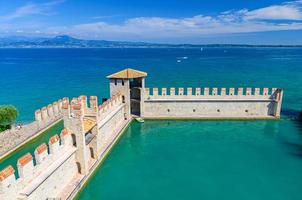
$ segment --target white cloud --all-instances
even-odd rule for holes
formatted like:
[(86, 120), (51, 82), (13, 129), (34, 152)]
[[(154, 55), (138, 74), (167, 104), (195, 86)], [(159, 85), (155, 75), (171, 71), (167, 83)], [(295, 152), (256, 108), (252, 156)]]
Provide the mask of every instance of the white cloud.
[(104, 15), (102, 16), (95, 16), (90, 18), (92, 19), (96, 19), (97, 20), (102, 19), (106, 19), (120, 17), (123, 15)]
[(302, 12), (300, 8), (300, 3), (295, 2), (295, 4), (286, 4), (278, 6), (271, 6), (255, 10), (250, 10), (244, 9), (236, 11), (227, 11), (214, 16), (209, 16), (199, 15), (187, 18), (172, 18), (150, 17), (141, 17), (128, 19), (121, 24), (113, 24), (100, 21), (101, 22), (81, 24), (70, 27), (67, 31), (67, 33), (75, 36), (89, 38), (93, 36), (101, 38), (111, 39), (124, 38), (151, 39), (161, 38), (194, 37), (213, 34), (240, 33), (272, 31), (285, 30), (297, 30), (302, 29)]
[(297, 30), (302, 29), (302, 8), (301, 10), (302, 1), (295, 1), (293, 2), (286, 2), (280, 5), (273, 5), (266, 7), (253, 10), (243, 9), (223, 12), (215, 16), (211, 16), (199, 15), (187, 18), (173, 18), (151, 17), (145, 17), (131, 18), (126, 20), (120, 24), (114, 24), (101, 21), (94, 23), (79, 24), (60, 31), (60, 32), (79, 37), (90, 38), (120, 39), (118, 38), (131, 39), (146, 39), (195, 37), (214, 34), (242, 33), (272, 31), (289, 30)]
[(43, 15), (47, 15), (52, 7), (62, 3), (66, 0), (53, 0), (48, 2), (40, 4), (31, 3), (27, 3), (26, 5), (16, 8), (15, 11), (3, 16), (0, 16), (0, 20), (5, 20), (5, 21), (14, 19), (19, 18), (30, 15), (36, 15), (38, 14)]
[[(146, 17), (130, 18), (121, 23), (108, 23), (103, 20), (104, 16), (98, 16), (93, 19), (99, 22), (80, 24), (69, 26), (60, 26), (47, 28), (36, 26), (32, 28), (32, 34), (47, 35), (68, 34), (76, 37), (94, 39), (129, 40), (165, 40), (183, 38), (195, 38), (220, 34), (244, 33), (289, 30), (302, 30), (302, 0), (289, 2), (278, 5), (273, 5), (266, 7), (252, 10), (244, 9), (226, 11), (213, 16), (205, 15), (199, 15), (183, 18)], [(41, 5), (37, 7), (31, 6), (18, 10), (14, 13), (13, 17), (28, 15), (30, 13), (41, 13)], [(45, 11), (45, 3), (42, 7)], [(26, 29), (19, 26), (18, 29)], [(28, 27), (27, 33), (31, 32)], [(53, 4), (47, 6), (53, 6)], [(38, 32), (35, 30), (41, 30)]]
[(298, 7), (294, 5), (283, 5), (279, 6), (270, 6), (268, 7), (255, 10), (245, 13), (245, 18), (248, 19), (259, 19), (278, 20), (302, 20), (302, 15), (300, 7)]

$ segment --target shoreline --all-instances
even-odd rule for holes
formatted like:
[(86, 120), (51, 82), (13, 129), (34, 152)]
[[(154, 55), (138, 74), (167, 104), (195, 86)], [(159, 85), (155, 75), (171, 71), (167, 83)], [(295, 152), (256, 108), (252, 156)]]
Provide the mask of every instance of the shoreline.
[(62, 119), (58, 119), (58, 120), (52, 123), (52, 124), (41, 130), (27, 139), (25, 140), (21, 143), (16, 146), (12, 149), (6, 152), (2, 155), (0, 157), (0, 161), (1, 161), (7, 158), (12, 154), (17, 151), (25, 145), (30, 142), (44, 133), (49, 129), (50, 129), (55, 126), (61, 122), (62, 122)]
[(0, 49), (190, 49), (211, 48), (217, 48), (215, 49), (224, 48), (246, 48), (244, 49), (253, 48), (264, 48), (262, 49), (274, 48), (279, 49), (277, 48), (284, 49), (288, 48), (293, 49), (297, 49), (302, 48), (302, 45), (283, 45), (277, 46), (279, 45), (274, 46), (266, 45), (260, 46), (262, 45), (257, 46), (257, 45), (253, 46), (245, 45), (231, 46), (225, 45), (227, 46), (213, 46), (209, 45), (211, 46), (149, 46), (151, 47), (145, 46), (141, 46), (136, 47), (132, 46), (127, 46), (107, 47), (86, 47), (66, 46), (67, 47), (59, 46), (53, 46), (47, 47), (43, 46), (21, 47), (7, 47), (9, 46), (4, 47), (0, 47)]

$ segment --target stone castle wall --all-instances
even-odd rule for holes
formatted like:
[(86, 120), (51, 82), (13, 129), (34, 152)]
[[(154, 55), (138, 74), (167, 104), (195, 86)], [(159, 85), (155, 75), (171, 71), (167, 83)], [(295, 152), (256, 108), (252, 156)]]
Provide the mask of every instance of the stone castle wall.
[[(68, 198), (69, 199), (73, 198), (84, 183), (87, 179), (110, 150), (119, 137), (122, 133), (122, 129), (131, 121), (131, 118), (125, 118), (126, 114), (126, 104), (123, 102), (121, 94), (117, 92), (109, 99), (98, 106), (94, 110), (93, 114), (88, 116), (88, 114), (82, 106), (78, 107), (79, 98), (77, 99), (73, 99), (69, 105), (70, 109), (69, 111), (70, 115), (78, 115), (75, 117), (71, 117), (65, 120), (64, 121), (65, 126), (70, 126), (73, 130), (73, 134), (80, 135), (75, 137), (79, 138), (83, 135), (82, 139), (85, 141), (80, 147), (77, 139), (77, 144), (76, 159), (82, 169), (81, 174), (84, 177), (76, 182), (73, 190), (70, 190)], [(80, 128), (76, 130), (75, 127), (78, 127), (79, 118), (81, 121), (81, 116), (83, 120), (95, 120), (95, 126), (92, 126), (92, 128), (85, 129), (85, 127)], [(77, 112), (75, 109), (81, 110), (81, 112)], [(66, 114), (64, 114), (64, 119), (66, 118)], [(96, 99), (96, 96), (91, 98)], [(90, 108), (92, 105), (90, 101)]]
[(58, 119), (62, 118), (62, 105), (63, 101), (67, 99), (66, 97), (64, 98), (59, 100), (52, 103), (47, 106), (43, 107), (42, 108), (35, 111), (35, 121), (40, 128), (44, 128), (46, 127), (52, 122)]
[(275, 88), (270, 89), (266, 88), (261, 89), (259, 88), (227, 88), (202, 88), (196, 88), (193, 92), (193, 88), (177, 88), (179, 89), (172, 88), (168, 91), (163, 87), (159, 93), (158, 88), (148, 89), (150, 88), (145, 88), (144, 95), (142, 113), (142, 117), (147, 118), (225, 118), (269, 118), (280, 117), (280, 110), (282, 99), (282, 90)]
[(63, 100), (61, 99), (50, 104), (49, 105), (35, 111), (35, 120), (32, 122), (28, 124), (23, 125), (18, 128), (13, 128), (15, 129), (5, 131), (0, 134), (0, 156), (4, 156), (3, 155), (17, 147), (25, 141), (29, 139), (37, 134), (55, 123), (61, 119), (62, 119), (62, 102), (67, 98), (63, 98)]
[(119, 94), (117, 94), (105, 102), (99, 107), (99, 111), (97, 119), (97, 127), (99, 135), (100, 140), (98, 140), (99, 144), (98, 143), (99, 148), (100, 146), (98, 154), (100, 155), (104, 150), (105, 149), (101, 147), (106, 147), (111, 142), (113, 138), (111, 137), (115, 137), (117, 133), (118, 134), (125, 122), (129, 121), (129, 117), (127, 120), (126, 111), (127, 107), (126, 109), (125, 103), (122, 102), (122, 96)]
[(77, 169), (75, 163), (75, 158), (74, 154), (76, 150), (71, 144), (71, 137), (70, 133), (67, 129), (63, 129), (60, 135), (55, 135), (49, 139), (48, 145), (44, 143), (37, 147), (34, 153), (34, 157), (30, 152), (18, 159), (17, 166), (17, 172), (19, 176), (16, 180), (15, 169), (11, 166), (9, 166), (0, 172), (0, 199), (34, 199), (32, 200), (39, 199), (55, 198), (77, 173)]
[[(56, 121), (63, 118), (65, 127), (60, 134), (50, 138), (48, 144), (42, 144), (35, 149), (34, 156), (28, 153), (19, 159), (17, 165), (17, 172), (20, 177), (16, 179), (14, 167), (10, 166), (0, 171), (0, 199), (45, 199), (49, 198), (72, 199), (88, 179), (110, 150), (121, 135), (123, 130), (132, 119), (130, 114), (131, 102), (130, 79), (120, 79), (116, 80), (110, 79), (110, 94), (111, 98), (99, 105), (96, 96), (87, 97), (83, 95), (72, 99), (65, 98), (36, 111), (32, 130), (40, 130), (47, 127)], [(198, 119), (207, 118), (249, 118), (279, 118), (280, 114), (283, 93), (282, 89), (254, 88), (198, 88), (194, 89), (190, 88), (167, 89), (163, 87), (159, 92), (158, 88), (144, 88), (144, 78), (142, 87), (136, 90), (141, 93), (138, 102), (142, 118), (194, 118)]]
[[(116, 94), (106, 101), (102, 105), (98, 106), (96, 96), (90, 97), (89, 106), (86, 96), (81, 96), (70, 101), (67, 97), (61, 101), (58, 108), (51, 106), (46, 107), (36, 112), (36, 120), (41, 126), (47, 124), (49, 120), (64, 116), (64, 123), (65, 127), (62, 131), (60, 135), (56, 134), (49, 139), (48, 145), (44, 143), (37, 147), (33, 154), (28, 153), (18, 159), (17, 170), (10, 166), (0, 171), (0, 199), (26, 199), (71, 198), (73, 193), (79, 189), (83, 181), (87, 180), (87, 176), (95, 169), (97, 165), (105, 156), (121, 133), (121, 131), (130, 120), (125, 118), (125, 105), (120, 94)], [(79, 142), (83, 138), (83, 143)]]

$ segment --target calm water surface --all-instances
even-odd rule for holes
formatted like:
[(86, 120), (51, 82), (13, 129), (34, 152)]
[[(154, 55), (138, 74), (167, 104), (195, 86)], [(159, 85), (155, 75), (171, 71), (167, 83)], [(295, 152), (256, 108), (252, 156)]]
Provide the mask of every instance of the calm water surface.
[[(107, 159), (80, 195), (78, 199), (206, 199), (232, 199), (302, 199), (301, 187), (302, 183), (302, 126), (298, 119), (298, 113), (301, 108), (302, 62), (302, 48), (205, 48), (202, 52), (198, 49), (0, 49), (1, 90), (0, 104), (15, 104), (20, 112), (19, 122), (26, 122), (32, 120), (34, 110), (65, 96), (71, 97), (83, 94), (108, 98), (109, 90), (106, 75), (128, 67), (134, 68), (148, 72), (146, 83), (147, 87), (256, 87), (282, 87), (285, 91), (282, 120), (276, 121), (147, 121), (143, 124), (133, 123), (126, 132)], [(63, 125), (59, 125), (39, 139), (25, 147), (21, 151), (0, 163), (0, 167), (9, 164), (15, 164), (16, 159), (28, 151), (32, 152), (35, 147), (55, 133), (59, 133)], [(177, 63), (179, 59), (183, 62)]]
[(301, 192), (302, 176), (301, 172), (302, 160), (301, 136), (302, 126), (293, 122), (285, 120), (281, 122), (275, 121), (201, 121), (147, 121), (143, 124), (133, 123), (108, 158), (80, 195), (78, 199), (130, 199), (134, 200), (149, 199), (199, 199), (214, 200), (219, 199), (242, 200), (268, 199), (281, 200), (300, 200), (302, 196)]

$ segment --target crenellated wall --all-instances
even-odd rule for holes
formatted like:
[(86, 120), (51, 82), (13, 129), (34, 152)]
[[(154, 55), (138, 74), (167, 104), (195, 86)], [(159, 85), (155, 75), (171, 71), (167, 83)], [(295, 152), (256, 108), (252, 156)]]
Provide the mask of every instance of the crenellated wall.
[(69, 129), (73, 138), (71, 142), (74, 147), (76, 147), (75, 158), (76, 165), (79, 170), (78, 173), (85, 178), (79, 179), (74, 184), (75, 187), (73, 191), (70, 191), (69, 199), (73, 196), (80, 187), (80, 186), (93, 171), (105, 156), (119, 136), (121, 135), (121, 131), (131, 120), (131, 118), (126, 118), (127, 114), (126, 113), (125, 103), (123, 102), (121, 93), (117, 93), (98, 107), (97, 102), (97, 98), (94, 96), (90, 97), (90, 106), (87, 106), (87, 97), (81, 96), (78, 98), (74, 98), (70, 101), (65, 101), (63, 104), (63, 111), (64, 126)]
[[(68, 101), (63, 102), (63, 113), (64, 127), (69, 129), (73, 135), (74, 145), (77, 149), (75, 157), (77, 162), (81, 169), (80, 172), (81, 174), (86, 175), (89, 170), (89, 164), (88, 166), (89, 158), (87, 152), (88, 147), (87, 146), (87, 140), (86, 135), (95, 124), (95, 119), (97, 114), (97, 110), (93, 113), (89, 112), (91, 110), (87, 102), (87, 97), (83, 95), (77, 98), (73, 98), (70, 102)], [(87, 120), (90, 119), (92, 120), (94, 117), (94, 125), (93, 122), (90, 126)], [(86, 117), (88, 113), (89, 118)]]
[(64, 101), (68, 100), (68, 98), (64, 98), (59, 100), (51, 104), (35, 111), (35, 119), (33, 122), (23, 125), (19, 128), (13, 128), (15, 129), (5, 131), (0, 134), (0, 157), (4, 156), (23, 143), (27, 141), (41, 133), (46, 129), (53, 125), (62, 119), (62, 106)]
[[(149, 89), (144, 87), (144, 78), (135, 81), (128, 78), (114, 78), (110, 77), (110, 98), (99, 106), (97, 96), (90, 96), (88, 101), (87, 96), (81, 95), (70, 100), (66, 97), (36, 111), (35, 116), (35, 121), (26, 127), (33, 132), (46, 128), (63, 117), (65, 127), (60, 134), (53, 135), (48, 142), (38, 146), (32, 154), (28, 152), (17, 161), (17, 172), (20, 177), (16, 179), (15, 170), (11, 165), (0, 171), (0, 199), (45, 199), (49, 198), (72, 199), (84, 184), (121, 135), (123, 129), (132, 121), (131, 111), (132, 103), (135, 101), (138, 112), (143, 118), (187, 118), (194, 118), (198, 119), (207, 118), (221, 119), (230, 118), (258, 119), (279, 118), (283, 94), (283, 90), (275, 88), (176, 88)], [(0, 142), (2, 137), (0, 133)]]
[(99, 106), (99, 110), (97, 120), (97, 125), (99, 137), (98, 144), (99, 147), (98, 152), (99, 156), (105, 149), (103, 148), (107, 146), (119, 132), (125, 124), (127, 122), (130, 120), (127, 116), (127, 112), (126, 108), (125, 103), (122, 102), (122, 96), (120, 93), (116, 93), (118, 94), (114, 95), (109, 99), (101, 105)]
[(191, 88), (170, 88), (168, 91), (165, 87), (160, 90), (157, 88), (145, 88), (144, 96), (142, 117), (147, 118), (276, 118), (280, 117), (280, 111), (282, 100), (283, 91), (281, 89), (273, 88), (272, 89), (266, 88), (209, 88), (195, 88), (194, 90)]
[(274, 98), (274, 95), (281, 89), (275, 88), (250, 88), (252, 87), (244, 88), (207, 88), (209, 87), (202, 88), (194, 88), (196, 89), (190, 88), (161, 88), (160, 90), (157, 88), (145, 88), (144, 95), (144, 100), (163, 99), (204, 99), (202, 98), (210, 99), (214, 98), (221, 99), (225, 98), (226, 99), (255, 98), (256, 99), (262, 98), (266, 99), (272, 97), (270, 98)]
[(123, 105), (122, 101), (122, 97), (121, 94), (117, 93), (119, 94), (114, 95), (109, 99), (101, 104), (98, 108), (98, 120), (102, 120), (108, 116), (108, 114), (112, 113), (114, 111), (122, 105)]
[(71, 143), (71, 135), (69, 130), (63, 129), (60, 135), (54, 135), (49, 139), (48, 146), (44, 143), (40, 145), (35, 149), (34, 158), (30, 152), (18, 159), (17, 166), (17, 171), (20, 178), (16, 179), (14, 167), (10, 166), (0, 171), (0, 199), (39, 199), (56, 198), (62, 191), (62, 189), (68, 185), (73, 177), (77, 175), (77, 168), (75, 164), (75, 154), (76, 148), (73, 147)]
[(59, 119), (62, 118), (62, 106), (64, 101), (68, 100), (68, 98), (66, 97), (62, 99), (61, 99), (50, 104), (35, 111), (35, 122), (37, 122), (39, 127), (43, 128), (48, 126), (50, 123)]
[(42, 108), (36, 112), (36, 118), (35, 123), (39, 123), (39, 126), (44, 127), (51, 121), (59, 117), (63, 117), (65, 128), (62, 130), (60, 135), (56, 134), (49, 139), (48, 144), (44, 143), (38, 146), (32, 154), (28, 153), (18, 159), (17, 166), (17, 171), (19, 178), (16, 179), (15, 170), (11, 165), (0, 171), (0, 199), (36, 199), (59, 198), (65, 199), (75, 191), (80, 188), (81, 181), (85, 181), (87, 176), (94, 170), (98, 162), (103, 159), (118, 137), (126, 124), (130, 122), (131, 118), (126, 118), (125, 104), (120, 93), (117, 93), (98, 107), (97, 96), (91, 96), (88, 103), (87, 97), (83, 95), (79, 97), (71, 99), (66, 98)]
[(84, 116), (90, 116), (94, 117), (97, 115), (98, 111), (98, 109), (97, 96), (90, 96), (89, 101), (89, 105), (87, 96), (81, 95), (82, 96), (72, 98), (71, 102), (68, 98), (64, 98), (62, 102), (62, 106), (61, 112), (64, 118), (64, 113), (65, 111), (65, 116), (72, 117), (75, 113), (72, 111), (75, 109), (71, 109), (73, 106), (78, 107), (80, 106), (81, 108), (81, 114)]

